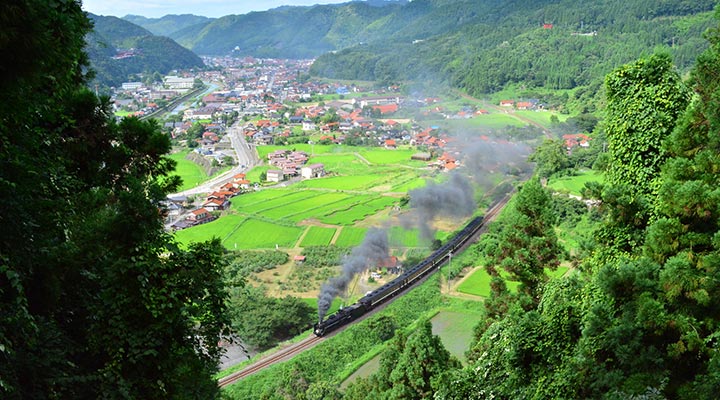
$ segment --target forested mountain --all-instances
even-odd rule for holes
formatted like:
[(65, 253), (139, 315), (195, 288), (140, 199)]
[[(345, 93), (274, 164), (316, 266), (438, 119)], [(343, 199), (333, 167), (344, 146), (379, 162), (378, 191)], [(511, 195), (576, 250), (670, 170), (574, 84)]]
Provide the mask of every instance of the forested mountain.
[[(652, 52), (655, 47), (667, 47), (680, 67), (686, 70), (706, 45), (701, 33), (709, 27), (714, 1), (671, 1), (657, 2), (608, 0), (604, 1), (546, 1), (528, 3), (519, 1), (448, 2), (416, 1), (399, 10), (398, 15), (411, 15), (406, 26), (394, 21), (398, 33), (385, 40), (370, 41), (367, 45), (353, 47), (320, 56), (310, 71), (314, 74), (334, 78), (392, 81), (430, 79), (443, 81), (474, 94), (488, 93), (499, 90), (508, 84), (519, 83), (529, 87), (541, 86), (553, 89), (567, 89), (594, 84), (597, 91), (598, 79), (615, 67)], [(433, 21), (454, 21), (451, 28), (439, 31)], [(422, 30), (422, 26), (433, 26), (435, 31)], [(421, 14), (416, 23), (411, 22), (417, 14)]]
[(173, 14), (167, 15), (160, 18), (148, 18), (137, 15), (125, 15), (122, 19), (130, 22), (146, 29), (156, 35), (163, 36), (171, 36), (171, 34), (185, 28), (195, 25), (202, 24), (206, 24), (214, 19), (202, 16), (198, 16), (190, 14), (184, 14), (178, 15)]
[(86, 50), (90, 58), (91, 66), (96, 72), (96, 82), (102, 85), (115, 86), (129, 79), (130, 75), (147, 72), (157, 72), (164, 74), (174, 69), (200, 68), (204, 65), (202, 61), (196, 54), (184, 48), (168, 37), (153, 35), (150, 31), (122, 19), (110, 16), (100, 16), (90, 14), (95, 29), (86, 36), (87, 45)]

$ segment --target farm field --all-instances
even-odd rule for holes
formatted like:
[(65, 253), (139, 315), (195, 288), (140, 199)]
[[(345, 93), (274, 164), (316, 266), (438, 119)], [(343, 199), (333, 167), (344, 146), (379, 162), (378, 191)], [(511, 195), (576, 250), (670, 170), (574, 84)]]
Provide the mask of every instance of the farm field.
[(439, 336), (444, 346), (452, 355), (456, 357), (464, 363), (466, 362), (465, 355), (469, 345), (472, 341), (473, 333), (475, 326), (482, 318), (483, 314), (479, 312), (475, 313), (450, 311), (441, 311), (431, 319), (433, 334)]
[(337, 230), (336, 228), (329, 228), (314, 226), (309, 226), (304, 236), (300, 245), (301, 247), (318, 246), (324, 246), (329, 245), (331, 241)]
[(232, 249), (263, 249), (279, 247), (284, 248), (292, 247), (297, 241), (304, 229), (298, 227), (294, 227), (284, 226), (265, 221), (253, 219), (248, 219), (242, 224), (237, 226), (238, 229), (233, 230), (229, 236), (223, 241), (223, 245), (227, 248)]
[[(483, 267), (478, 268), (457, 287), (458, 292), (482, 297), (486, 298), (490, 296), (491, 291), (490, 287), (491, 277)], [(563, 276), (568, 270), (568, 266), (560, 266), (554, 271), (545, 268), (545, 272), (551, 279), (554, 278)], [(508, 289), (512, 292), (516, 292), (520, 282), (509, 281), (502, 270), (500, 275), (504, 277)]]
[(562, 122), (566, 120), (570, 115), (566, 115), (548, 111), (540, 110), (517, 110), (513, 113), (521, 117), (532, 121), (547, 128), (551, 126), (551, 118), (553, 115), (557, 117), (558, 121)]
[(548, 187), (556, 191), (570, 194), (578, 196), (581, 196), (581, 192), (587, 182), (604, 182), (604, 174), (591, 170), (580, 170), (577, 176), (567, 176), (551, 179), (548, 183)]
[(335, 245), (339, 247), (351, 247), (359, 245), (362, 241), (367, 231), (367, 228), (363, 228), (351, 227), (347, 226), (343, 227), (336, 241)]

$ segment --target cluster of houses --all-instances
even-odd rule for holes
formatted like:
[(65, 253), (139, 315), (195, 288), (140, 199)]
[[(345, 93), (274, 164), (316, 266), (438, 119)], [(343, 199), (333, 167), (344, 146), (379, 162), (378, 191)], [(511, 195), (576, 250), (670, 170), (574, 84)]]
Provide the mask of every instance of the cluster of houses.
[(530, 99), (525, 101), (505, 100), (501, 100), (499, 104), (501, 107), (512, 108), (519, 110), (538, 110), (543, 108), (543, 106), (538, 99)]
[(307, 153), (300, 151), (293, 151), (280, 149), (268, 154), (268, 164), (277, 168), (268, 170), (266, 180), (273, 182), (279, 182), (283, 181), (287, 178), (301, 176), (306, 179), (317, 178), (325, 175), (324, 165), (320, 163), (309, 165), (305, 165), (308, 159)]
[[(184, 218), (172, 223), (171, 228), (175, 230), (179, 230), (213, 221), (216, 217), (211, 213), (214, 211), (221, 211), (230, 208), (230, 199), (251, 189), (251, 183), (243, 172), (235, 175), (232, 180), (224, 184), (217, 190), (209, 194), (205, 199), (201, 206), (189, 212)], [(169, 199), (169, 203), (188, 201), (184, 198)], [(170, 214), (171, 217), (178, 214)], [(166, 201), (166, 208), (168, 204)]]

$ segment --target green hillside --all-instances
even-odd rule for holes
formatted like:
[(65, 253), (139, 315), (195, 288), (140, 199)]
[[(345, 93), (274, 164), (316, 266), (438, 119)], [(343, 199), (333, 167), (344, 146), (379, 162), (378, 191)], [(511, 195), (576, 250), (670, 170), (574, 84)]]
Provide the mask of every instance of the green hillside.
[[(150, 31), (122, 19), (110, 16), (100, 16), (89, 14), (94, 26), (94, 30), (86, 36), (86, 50), (90, 58), (91, 65), (96, 75), (95, 80), (99, 85), (115, 86), (129, 79), (130, 75), (146, 72), (157, 72), (164, 74), (174, 69), (200, 68), (204, 65), (202, 61), (196, 54), (184, 48), (168, 37), (153, 35)], [(126, 56), (118, 57), (124, 51)]]
[(144, 28), (156, 35), (165, 36), (169, 36), (173, 33), (188, 27), (200, 24), (206, 24), (214, 19), (202, 16), (198, 16), (190, 14), (184, 14), (178, 15), (173, 14), (167, 15), (160, 18), (148, 18), (137, 15), (125, 15), (122, 19)]

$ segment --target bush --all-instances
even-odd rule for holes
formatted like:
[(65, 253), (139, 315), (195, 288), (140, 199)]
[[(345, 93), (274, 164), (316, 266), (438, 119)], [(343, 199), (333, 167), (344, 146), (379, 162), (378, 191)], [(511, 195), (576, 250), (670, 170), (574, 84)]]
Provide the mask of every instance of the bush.
[(279, 251), (231, 251), (226, 254), (227, 265), (226, 268), (226, 279), (233, 280), (239, 277), (246, 277), (251, 273), (256, 273), (271, 269), (288, 262), (289, 254)]

